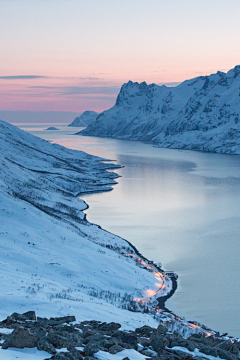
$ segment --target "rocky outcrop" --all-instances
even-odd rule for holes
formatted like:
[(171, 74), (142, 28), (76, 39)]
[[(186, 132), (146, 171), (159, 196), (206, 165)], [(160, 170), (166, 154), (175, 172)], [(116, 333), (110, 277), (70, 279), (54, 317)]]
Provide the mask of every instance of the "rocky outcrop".
[(226, 73), (218, 72), (209, 76), (202, 76), (186, 81), (175, 87), (159, 86), (155, 84), (148, 85), (144, 82), (140, 83), (130, 81), (122, 86), (114, 107), (101, 113), (94, 122), (78, 134), (84, 135), (108, 137), (152, 142), (161, 147), (188, 149), (223, 153), (240, 154), (240, 147), (239, 143), (240, 133), (240, 65)]
[(36, 347), (47, 352), (51, 355), (48, 359), (55, 360), (92, 360), (96, 359), (96, 353), (100, 350), (107, 353), (114, 354), (120, 353), (125, 349), (131, 349), (140, 353), (154, 360), (187, 360), (200, 358), (195, 354), (201, 353), (201, 359), (210, 355), (218, 358), (228, 360), (239, 360), (240, 343), (235, 339), (231, 338), (210, 336), (206, 337), (202, 334), (195, 334), (186, 339), (177, 333), (171, 333), (164, 326), (159, 325), (157, 329), (146, 326), (134, 329), (136, 331), (124, 331), (120, 330), (121, 325), (117, 323), (104, 323), (97, 321), (92, 321), (76, 322), (75, 317), (71, 316), (60, 317), (47, 319), (45, 318), (36, 317), (34, 311), (23, 314), (14, 313), (5, 320), (0, 323), (0, 327), (14, 329), (10, 335), (1, 335), (3, 341), (2, 346), (3, 349), (10, 347), (22, 348), (27, 347)]

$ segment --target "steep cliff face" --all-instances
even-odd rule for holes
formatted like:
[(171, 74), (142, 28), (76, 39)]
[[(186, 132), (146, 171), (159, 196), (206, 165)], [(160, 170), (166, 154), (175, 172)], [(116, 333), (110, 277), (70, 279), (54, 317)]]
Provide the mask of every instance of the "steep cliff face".
[(155, 84), (148, 85), (144, 82), (139, 84), (130, 81), (122, 86), (114, 107), (100, 114), (94, 122), (86, 129), (82, 131), (80, 135), (91, 135), (136, 140), (151, 141), (161, 147), (192, 149), (206, 151), (240, 154), (240, 145), (239, 141), (240, 131), (240, 65), (226, 73), (218, 72), (209, 76), (202, 76), (185, 81), (176, 87), (159, 86)]

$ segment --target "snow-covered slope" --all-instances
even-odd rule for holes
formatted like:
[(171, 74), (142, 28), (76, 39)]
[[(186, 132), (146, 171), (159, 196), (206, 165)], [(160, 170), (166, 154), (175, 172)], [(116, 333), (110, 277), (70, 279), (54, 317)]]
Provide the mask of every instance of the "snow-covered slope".
[(218, 72), (209, 76), (201, 76), (184, 82), (176, 87), (159, 86), (155, 84), (148, 85), (144, 82), (139, 84), (130, 81), (122, 86), (114, 107), (100, 114), (94, 122), (86, 129), (81, 131), (81, 135), (101, 136), (135, 140), (152, 141), (160, 147), (178, 148), (227, 153), (240, 154), (240, 65), (226, 73)]
[[(117, 321), (129, 328), (145, 324), (155, 326), (156, 322), (150, 315), (125, 310), (139, 307), (134, 298), (146, 299), (161, 287), (158, 296), (165, 295), (172, 289), (172, 282), (169, 277), (158, 274), (140, 263), (141, 259), (126, 241), (101, 229), (98, 225), (88, 223), (82, 210), (86, 208), (86, 204), (78, 198), (79, 193), (111, 189), (107, 184), (113, 184), (117, 174), (105, 170), (113, 169), (115, 165), (102, 163), (101, 159), (79, 151), (70, 150), (35, 137), (5, 122), (0, 121), (0, 283), (1, 290), (0, 297), (1, 308), (0, 319), (15, 311), (21, 312), (34, 309), (39, 316), (53, 316), (59, 314), (71, 314), (76, 316), (78, 320), (91, 319), (106, 321)], [(154, 304), (154, 295), (149, 301)]]
[(76, 127), (85, 127), (89, 125), (97, 119), (98, 113), (94, 111), (86, 111), (83, 113), (78, 117), (76, 117), (72, 123), (67, 126)]

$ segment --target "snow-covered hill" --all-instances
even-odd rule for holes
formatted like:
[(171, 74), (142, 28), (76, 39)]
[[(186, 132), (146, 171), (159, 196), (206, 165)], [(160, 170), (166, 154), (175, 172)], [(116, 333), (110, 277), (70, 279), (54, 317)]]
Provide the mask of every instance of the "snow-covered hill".
[(89, 125), (97, 119), (98, 113), (94, 111), (86, 111), (83, 113), (78, 117), (76, 117), (72, 123), (67, 126), (74, 127), (85, 127)]
[[(0, 283), (1, 290), (0, 297), (1, 308), (0, 315), (2, 319), (14, 311), (21, 312), (34, 309), (39, 316), (53, 316), (59, 314), (74, 314), (78, 320), (91, 319), (106, 321), (116, 321), (122, 323), (126, 329), (143, 324), (156, 325), (156, 321), (151, 315), (124, 310), (130, 308), (135, 310), (138, 306), (134, 298), (146, 299), (161, 287), (158, 296), (165, 295), (172, 289), (172, 282), (170, 278), (157, 273), (152, 267), (140, 263), (141, 259), (126, 241), (103, 230), (98, 226), (87, 222), (83, 211), (86, 207), (85, 203), (78, 198), (79, 194), (92, 191), (109, 190), (117, 175), (106, 170), (115, 168), (113, 164), (101, 163), (101, 159), (79, 151), (70, 150), (35, 137), (5, 122), (0, 121)], [(149, 302), (156, 303), (154, 295)]]
[(185, 81), (176, 87), (159, 86), (155, 84), (148, 85), (144, 82), (139, 84), (130, 81), (122, 86), (114, 107), (100, 114), (94, 122), (86, 129), (81, 131), (81, 135), (101, 136), (135, 140), (151, 141), (161, 147), (177, 148), (236, 154), (240, 154), (240, 65), (226, 73), (218, 72), (209, 76), (202, 76)]

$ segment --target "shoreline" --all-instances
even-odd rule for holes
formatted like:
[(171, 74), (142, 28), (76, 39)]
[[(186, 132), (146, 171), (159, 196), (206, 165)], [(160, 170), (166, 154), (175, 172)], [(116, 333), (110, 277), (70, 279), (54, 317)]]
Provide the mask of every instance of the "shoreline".
[[(137, 256), (148, 263), (150, 265), (155, 267), (160, 273), (164, 274), (164, 270), (154, 264), (150, 264), (148, 259), (129, 241), (117, 235), (112, 233), (109, 231), (102, 228), (101, 225), (89, 222), (87, 219), (87, 214), (84, 214), (84, 220), (89, 223), (95, 225), (100, 229), (108, 233), (119, 237), (123, 240), (133, 249)], [(172, 288), (168, 294), (163, 296), (157, 297), (156, 298), (158, 305), (160, 309), (170, 313), (172, 313), (169, 309), (165, 307), (165, 303), (168, 299), (172, 297), (177, 289), (177, 280), (175, 277), (171, 277), (172, 287)], [(76, 196), (80, 198), (81, 195), (90, 195), (95, 193), (108, 192), (112, 191), (114, 189), (112, 188), (104, 190), (91, 191), (82, 193), (81, 193)], [(85, 200), (81, 199), (87, 207), (82, 211), (89, 209), (89, 205), (87, 204)], [(160, 288), (159, 288), (156, 293), (160, 291), (162, 289)], [(122, 169), (123, 166), (118, 167)], [(118, 177), (116, 178), (120, 177), (122, 176), (116, 176)], [(117, 185), (117, 183), (113, 185)]]
[[(203, 334), (207, 336), (214, 335), (223, 336), (217, 331), (213, 330), (206, 326), (195, 321), (191, 321), (185, 320), (179, 316), (174, 313), (169, 309), (165, 305), (166, 301), (172, 297), (176, 291), (178, 286), (177, 278), (171, 276), (172, 288), (168, 294), (163, 296), (156, 297), (158, 304), (157, 306), (147, 307), (147, 312), (157, 317), (161, 326), (162, 323), (166, 327), (171, 324), (168, 328), (170, 332), (173, 326), (174, 320), (178, 323), (175, 327), (182, 336), (184, 333), (184, 329), (179, 330), (179, 325), (184, 327), (184, 325), (193, 330), (192, 334), (198, 333)], [(84, 214), (84, 220), (89, 223), (93, 224), (103, 231), (115, 236), (117, 236), (126, 242), (140, 258), (148, 263), (149, 261), (130, 241), (112, 233), (110, 231), (103, 229), (99, 224), (92, 223), (87, 220), (87, 214)], [(89, 195), (96, 193), (109, 192), (113, 190), (113, 188), (105, 189), (81, 193), (77, 195), (79, 197), (84, 194)], [(163, 312), (164, 315), (169, 315), (172, 320), (169, 320), (166, 322), (161, 319), (161, 316), (158, 319), (158, 315)], [(163, 270), (154, 264), (151, 263), (150, 266), (154, 266), (158, 271), (164, 274), (164, 270)], [(85, 200), (81, 199), (87, 207), (83, 211), (89, 209), (89, 205), (87, 204)], [(115, 184), (107, 184), (110, 185), (118, 185), (117, 181)], [(230, 336), (228, 337), (236, 339), (236, 337)], [(116, 168), (121, 168), (125, 166), (120, 166)], [(122, 176), (116, 176), (117, 178)], [(160, 290), (160, 288), (156, 293)]]
[[(165, 307), (165, 303), (168, 299), (172, 297), (177, 289), (177, 280), (175, 277), (171, 277), (172, 285), (172, 290), (166, 295), (158, 297), (157, 299), (159, 306), (159, 308), (165, 311), (172, 312), (167, 308)], [(81, 198), (81, 202), (82, 200), (86, 206), (86, 208), (82, 210), (84, 211), (88, 209), (89, 209), (89, 205), (86, 203), (87, 202), (80, 197), (83, 195), (88, 195), (112, 191), (114, 189), (111, 187), (109, 189), (97, 190), (82, 192), (79, 193), (75, 196)], [(130, 241), (119, 236), (119, 237), (127, 243), (142, 260), (149, 262), (149, 258), (148, 260)], [(110, 183), (106, 183), (106, 184), (102, 186), (112, 186), (119, 184), (114, 180), (122, 176), (116, 173), (116, 177), (112, 178), (115, 182), (115, 184)], [(113, 170), (120, 169), (124, 167), (124, 165), (115, 165), (113, 166), (115, 167), (108, 170)], [(101, 225), (97, 224), (93, 224), (104, 231), (113, 235), (118, 236), (102, 228)], [(154, 264), (153, 264), (157, 269), (160, 272), (164, 274), (164, 270)], [(87, 219), (87, 214), (84, 214), (84, 220), (90, 223)], [(105, 160), (100, 160), (100, 162), (107, 161)], [(106, 160), (109, 161), (117, 161), (115, 160)], [(161, 290), (159, 288), (159, 290), (157, 292)]]
[[(99, 184), (92, 184), (96, 186), (97, 186), (98, 190), (96, 190), (90, 189), (89, 191), (85, 192), (87, 194), (91, 194), (99, 192), (111, 191), (113, 189), (103, 189), (104, 185), (113, 185), (113, 181), (110, 181), (110, 182), (103, 185), (103, 181), (101, 185)], [(140, 254), (140, 255), (142, 259), (146, 259), (137, 249), (137, 248), (128, 241), (122, 238), (126, 244), (127, 243), (133, 250), (134, 250), (136, 254)], [(69, 213), (69, 214), (64, 211), (64, 212), (60, 209), (59, 213), (61, 220), (65, 221), (64, 220), (64, 218), (65, 216), (67, 221), (67, 216), (70, 216), (71, 218), (71, 213)], [(159, 298), (162, 306), (165, 302), (169, 297), (173, 295), (174, 291), (170, 296), (162, 297), (162, 301), (161, 302), (161, 297)], [(73, 222), (71, 223), (78, 222), (78, 219), (74, 217), (75, 218), (72, 217)], [(118, 177), (116, 173), (113, 175), (117, 178)], [(73, 195), (73, 198), (77, 196), (75, 194), (71, 194)], [(51, 215), (54, 217), (54, 213), (48, 214)], [(100, 229), (102, 229), (101, 226), (97, 225)], [(79, 194), (81, 195), (85, 193), (83, 192)], [(111, 233), (105, 230), (103, 231), (107, 232), (111, 234)], [(103, 169), (104, 168), (101, 168), (101, 172)], [(167, 310), (169, 311), (166, 307), (165, 310)], [(118, 167), (114, 166), (116, 167), (114, 168), (120, 168)], [(85, 210), (86, 208), (85, 209), (83, 208), (82, 210)], [(105, 170), (107, 171), (106, 167)], [(176, 290), (175, 288), (174, 292)], [(100, 161), (102, 160), (97, 160)]]

